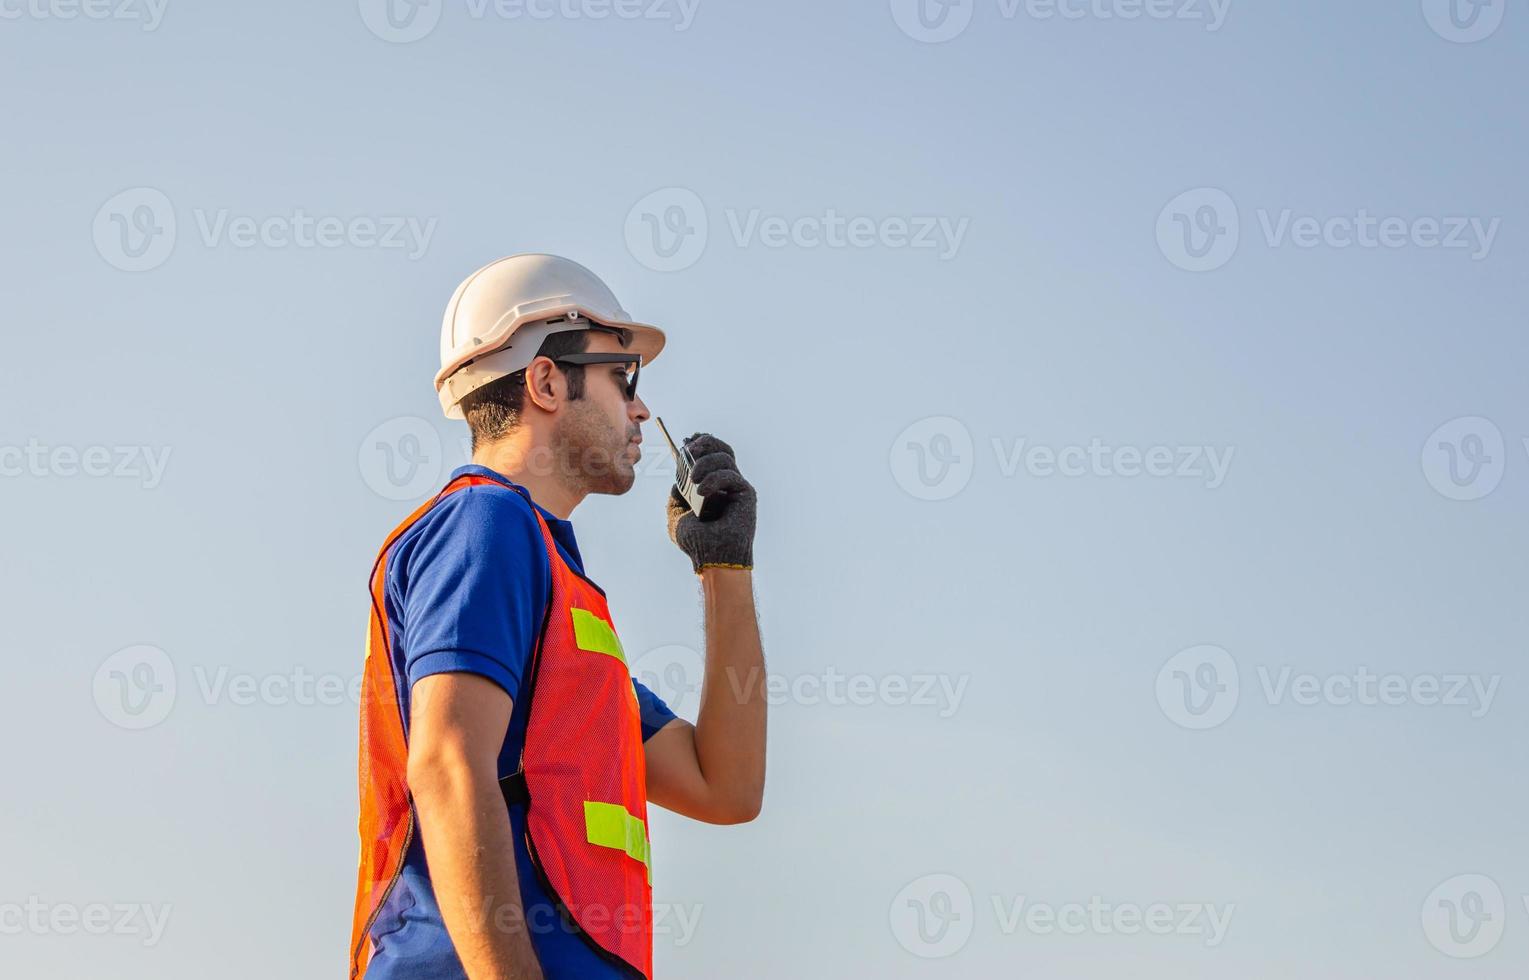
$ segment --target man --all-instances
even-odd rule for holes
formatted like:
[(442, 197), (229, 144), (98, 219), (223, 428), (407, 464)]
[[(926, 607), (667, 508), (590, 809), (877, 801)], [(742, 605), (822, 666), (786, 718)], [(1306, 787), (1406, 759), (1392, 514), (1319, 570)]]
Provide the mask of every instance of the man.
[(636, 393), (638, 374), (664, 347), (663, 332), (631, 320), (605, 285), (583, 266), (554, 256), (520, 254), (487, 265), (460, 285), (445, 314), (437, 389), (448, 417), (465, 418), (472, 432), (473, 460), (389, 537), (374, 568), (360, 745), (361, 863), (351, 948), (351, 980), (652, 977), (651, 865), (647, 832), (647, 801), (707, 823), (751, 821), (760, 810), (764, 780), (766, 715), (762, 684), (763, 658), (751, 589), (756, 498), (727, 445), (709, 434), (686, 439), (705, 506), (698, 518), (673, 488), (668, 503), (669, 536), (690, 557), (704, 596), (707, 677), (695, 726), (677, 718), (631, 675), (602, 590), (587, 577), (568, 516), (590, 493), (621, 494), (632, 488), (647, 407)]

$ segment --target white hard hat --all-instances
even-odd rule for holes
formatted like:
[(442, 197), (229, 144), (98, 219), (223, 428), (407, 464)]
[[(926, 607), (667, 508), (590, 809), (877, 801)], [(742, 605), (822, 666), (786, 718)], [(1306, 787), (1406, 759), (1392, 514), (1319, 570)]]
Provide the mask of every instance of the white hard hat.
[(479, 387), (529, 366), (546, 335), (569, 330), (586, 329), (596, 324), (630, 331), (631, 339), (626, 348), (641, 356), (644, 367), (658, 356), (666, 340), (659, 328), (633, 321), (604, 282), (584, 266), (565, 258), (544, 254), (519, 254), (495, 260), (472, 274), (458, 286), (444, 314), (441, 337), (441, 368), (434, 381), (446, 417), (462, 419), (461, 400)]

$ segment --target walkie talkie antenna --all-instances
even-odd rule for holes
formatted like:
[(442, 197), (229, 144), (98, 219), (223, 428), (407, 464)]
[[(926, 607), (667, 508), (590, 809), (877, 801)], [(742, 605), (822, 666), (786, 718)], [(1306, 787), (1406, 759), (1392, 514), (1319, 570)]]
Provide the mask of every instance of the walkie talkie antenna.
[(700, 516), (705, 499), (691, 480), (691, 475), (694, 459), (686, 449), (676, 444), (660, 417), (655, 416), (655, 420), (669, 447), (676, 463), (676, 484), (680, 493), (695, 515)]

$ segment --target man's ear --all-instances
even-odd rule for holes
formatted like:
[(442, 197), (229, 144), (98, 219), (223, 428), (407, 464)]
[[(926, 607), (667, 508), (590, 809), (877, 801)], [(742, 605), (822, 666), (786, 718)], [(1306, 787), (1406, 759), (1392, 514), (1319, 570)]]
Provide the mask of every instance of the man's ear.
[(561, 372), (556, 370), (552, 362), (546, 358), (539, 357), (532, 362), (526, 370), (525, 390), (527, 399), (545, 412), (554, 412), (566, 396), (565, 379)]

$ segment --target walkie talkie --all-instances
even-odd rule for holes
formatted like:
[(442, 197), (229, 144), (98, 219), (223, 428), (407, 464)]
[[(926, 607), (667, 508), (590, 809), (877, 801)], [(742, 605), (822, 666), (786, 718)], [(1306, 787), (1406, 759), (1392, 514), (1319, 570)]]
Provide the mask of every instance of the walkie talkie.
[(667, 443), (676, 462), (676, 484), (682, 497), (696, 516), (700, 516), (705, 500), (691, 480), (691, 472), (695, 462), (688, 450), (675, 443), (660, 417), (654, 418)]

